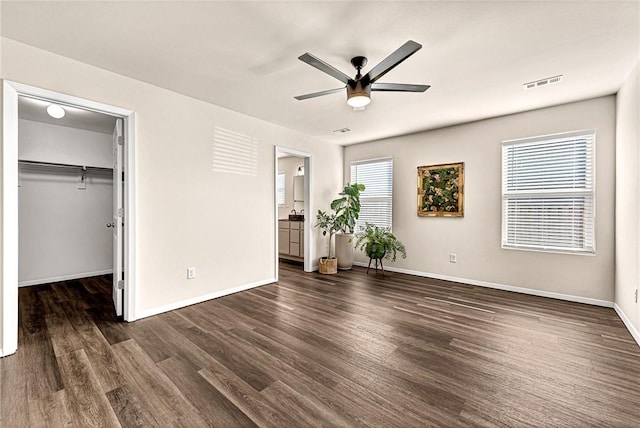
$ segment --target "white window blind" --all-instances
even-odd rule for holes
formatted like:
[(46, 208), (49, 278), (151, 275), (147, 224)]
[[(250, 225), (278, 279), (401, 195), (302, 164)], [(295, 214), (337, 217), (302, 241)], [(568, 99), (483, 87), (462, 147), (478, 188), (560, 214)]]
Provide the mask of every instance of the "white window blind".
[(382, 228), (387, 228), (391, 231), (392, 221), (392, 213), (393, 163), (392, 158), (385, 158), (383, 159), (377, 159), (351, 162), (351, 183), (359, 183), (365, 185), (365, 190), (360, 194), (361, 210), (356, 225), (356, 232), (364, 230), (366, 223), (370, 223)]
[(276, 201), (279, 206), (285, 206), (285, 172), (278, 172), (277, 176), (276, 185)]
[(595, 131), (589, 130), (537, 138), (502, 142), (502, 187), (503, 213), (502, 248), (518, 248), (566, 252), (595, 253), (594, 232), (595, 211), (594, 206), (594, 155)]

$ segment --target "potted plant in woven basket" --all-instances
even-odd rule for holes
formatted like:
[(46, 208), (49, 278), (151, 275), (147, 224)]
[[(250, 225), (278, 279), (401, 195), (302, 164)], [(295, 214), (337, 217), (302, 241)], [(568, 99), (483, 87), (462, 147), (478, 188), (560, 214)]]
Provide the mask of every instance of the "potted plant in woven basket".
[(384, 268), (382, 262), (383, 258), (394, 262), (399, 252), (402, 258), (406, 258), (406, 250), (404, 244), (399, 240), (395, 236), (392, 232), (385, 228), (381, 228), (367, 222), (365, 230), (356, 234), (356, 247), (365, 253), (369, 258), (369, 262), (367, 270), (367, 275), (372, 261), (375, 260), (376, 264), (376, 270), (379, 262), (382, 269), (382, 273), (384, 276)]
[(329, 235), (328, 252), (328, 256), (319, 258), (319, 272), (322, 274), (337, 274), (337, 258), (332, 257), (332, 240), (334, 235), (339, 229), (339, 224), (337, 223), (335, 214), (327, 214), (326, 212), (319, 210), (317, 216), (316, 215), (317, 222), (315, 226), (321, 230), (323, 236)]

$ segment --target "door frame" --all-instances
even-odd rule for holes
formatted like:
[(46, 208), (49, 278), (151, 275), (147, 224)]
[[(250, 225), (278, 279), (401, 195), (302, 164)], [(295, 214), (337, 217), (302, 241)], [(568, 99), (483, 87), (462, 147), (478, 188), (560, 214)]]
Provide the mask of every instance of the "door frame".
[[(276, 187), (278, 171), (278, 154), (285, 154), (289, 156), (300, 157), (304, 159), (305, 178), (304, 183), (304, 196), (305, 194), (304, 207), (305, 217), (306, 217), (311, 214), (311, 206), (312, 156), (308, 153), (280, 146), (275, 146), (274, 155), (274, 210), (275, 214), (274, 217), (275, 253), (275, 280), (278, 281), (279, 277), (279, 248), (277, 191)], [(311, 228), (309, 219), (305, 218), (304, 225), (304, 272), (313, 272), (313, 266), (311, 258)]]
[(22, 95), (80, 108), (122, 118), (124, 122), (124, 166), (126, 173), (124, 196), (124, 221), (127, 226), (123, 232), (124, 246), (125, 285), (124, 290), (124, 321), (132, 321), (136, 320), (136, 260), (135, 187), (135, 112), (130, 110), (8, 80), (3, 80), (3, 98), (2, 191), (2, 282), (0, 291), (2, 310), (2, 346), (0, 350), (0, 357), (15, 353), (18, 345), (18, 97)]

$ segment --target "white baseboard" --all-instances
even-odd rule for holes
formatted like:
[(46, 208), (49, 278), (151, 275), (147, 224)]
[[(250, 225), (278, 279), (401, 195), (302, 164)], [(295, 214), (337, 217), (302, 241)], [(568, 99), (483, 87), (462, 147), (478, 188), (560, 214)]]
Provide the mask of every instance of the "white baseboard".
[[(450, 281), (472, 285), (508, 291), (531, 295), (551, 298), (568, 301), (612, 308), (614, 307), (613, 302), (585, 297), (545, 291), (541, 290), (526, 288), (471, 279), (454, 277), (444, 275), (404, 269), (391, 266), (384, 266), (385, 270), (418, 276)], [(367, 263), (359, 262), (354, 262), (354, 265), (367, 267)]]
[(141, 311), (136, 313), (136, 320), (156, 315), (189, 306), (213, 299), (221, 297), (265, 285), (276, 282), (274, 277), (269, 279), (263, 280), (216, 292), (180, 301), (166, 305)]
[(80, 273), (54, 277), (39, 279), (34, 280), (22, 281), (18, 283), (18, 287), (24, 287), (36, 285), (46, 284), (56, 282), (90, 277), (104, 275), (113, 273), (111, 268), (107, 270)]
[(630, 333), (640, 347), (640, 333), (622, 310), (617, 304), (614, 304), (614, 309), (623, 322)]

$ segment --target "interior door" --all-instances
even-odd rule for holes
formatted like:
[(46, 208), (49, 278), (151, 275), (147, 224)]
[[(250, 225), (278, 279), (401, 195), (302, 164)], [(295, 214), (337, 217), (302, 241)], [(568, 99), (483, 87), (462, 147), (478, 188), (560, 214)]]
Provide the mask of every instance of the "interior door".
[(113, 229), (113, 283), (112, 290), (114, 306), (117, 316), (123, 316), (124, 272), (123, 260), (124, 256), (123, 245), (123, 221), (124, 217), (123, 204), (123, 147), (124, 143), (123, 130), (123, 119), (117, 119), (113, 135), (113, 221), (112, 225)]

